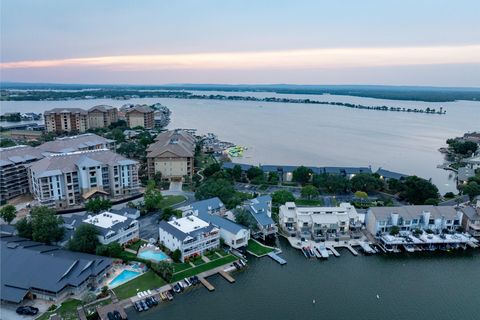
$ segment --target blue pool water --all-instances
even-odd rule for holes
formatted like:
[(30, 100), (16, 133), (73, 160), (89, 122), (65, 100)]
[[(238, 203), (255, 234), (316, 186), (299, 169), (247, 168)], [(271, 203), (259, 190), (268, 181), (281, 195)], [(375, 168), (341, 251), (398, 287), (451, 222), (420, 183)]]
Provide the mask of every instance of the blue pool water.
[(129, 270), (123, 270), (120, 274), (115, 277), (109, 284), (110, 287), (113, 287), (128, 281), (133, 278), (141, 274), (140, 272), (137, 272)]
[(138, 254), (138, 258), (139, 257), (146, 260), (152, 260), (158, 262), (166, 259), (169, 257), (163, 252), (156, 252), (151, 250), (147, 250)]

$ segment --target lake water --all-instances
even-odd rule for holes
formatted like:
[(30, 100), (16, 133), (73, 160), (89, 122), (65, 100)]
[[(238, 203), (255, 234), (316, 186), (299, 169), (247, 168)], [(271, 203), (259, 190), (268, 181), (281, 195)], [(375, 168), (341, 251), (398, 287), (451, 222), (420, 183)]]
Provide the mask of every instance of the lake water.
[(454, 174), (436, 167), (443, 162), (443, 156), (438, 152), (438, 148), (443, 147), (447, 138), (462, 135), (466, 132), (480, 130), (480, 102), (462, 101), (444, 103), (386, 100), (347, 96), (325, 95), (288, 95), (260, 92), (206, 92), (200, 91), (199, 94), (251, 95), (259, 97), (279, 97), (306, 98), (328, 101), (346, 102), (377, 106), (381, 105), (406, 107), (437, 108), (441, 106), (447, 111), (447, 115), (432, 115), (362, 110), (324, 105), (205, 100), (147, 98), (124, 101), (105, 99), (65, 101), (3, 101), (0, 108), (2, 113), (16, 111), (42, 112), (55, 107), (81, 107), (87, 109), (98, 104), (107, 104), (119, 107), (126, 103), (154, 103), (159, 102), (169, 107), (173, 111), (170, 127), (195, 128), (201, 133), (214, 132), (222, 139), (248, 147), (245, 157), (234, 161), (252, 164), (283, 164), (321, 166), (372, 166), (373, 171), (380, 167), (408, 174), (415, 174), (433, 181), (442, 193), (455, 190)]
[[(132, 309), (127, 310), (128, 318), (136, 320), (173, 319), (197, 319), (202, 320), (227, 319), (234, 320), (257, 319), (295, 319), (308, 320), (312, 319), (357, 320), (411, 320), (416, 319), (457, 320), (478, 320), (480, 312), (480, 252), (474, 251), (447, 253), (421, 253), (409, 255), (398, 255), (354, 256), (347, 250), (340, 250), (340, 258), (331, 257), (326, 261), (305, 259), (301, 252), (289, 247), (288, 242), (281, 240), (282, 255), (288, 262), (285, 266), (281, 266), (269, 258), (249, 258), (249, 267), (244, 271), (233, 273), (236, 283), (230, 284), (219, 275), (208, 278), (215, 288), (215, 292), (209, 292), (202, 286), (175, 296), (174, 301), (161, 304), (148, 312), (138, 313)], [(381, 299), (376, 298), (377, 293)]]

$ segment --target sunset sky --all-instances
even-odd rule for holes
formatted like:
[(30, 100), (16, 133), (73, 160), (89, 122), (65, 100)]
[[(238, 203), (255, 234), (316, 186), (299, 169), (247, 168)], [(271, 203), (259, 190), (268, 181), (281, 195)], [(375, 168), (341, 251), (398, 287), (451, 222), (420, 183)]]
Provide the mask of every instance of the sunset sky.
[(285, 83), (308, 84), (382, 84), (480, 87), (480, 1), (405, 0), (401, 1), (277, 1), (67, 1), (1, 0), (1, 81), (77, 83), (108, 83), (153, 84), (178, 83)]

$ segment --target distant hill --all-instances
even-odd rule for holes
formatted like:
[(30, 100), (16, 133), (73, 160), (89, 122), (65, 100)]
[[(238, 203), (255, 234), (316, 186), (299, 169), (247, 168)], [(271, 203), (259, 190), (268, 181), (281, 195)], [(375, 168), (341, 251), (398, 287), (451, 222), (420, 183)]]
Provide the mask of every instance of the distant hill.
[(321, 94), (344, 95), (396, 100), (407, 100), (437, 102), (443, 102), (459, 100), (463, 100), (480, 101), (480, 88), (442, 87), (412, 86), (356, 85), (303, 85), (281, 84), (250, 85), (242, 84), (237, 85), (215, 84), (177, 84), (155, 85), (110, 85), (88, 84), (60, 84), (38, 83), (21, 83), (5, 82), (0, 84), (1, 89), (40, 90), (92, 90), (107, 89), (112, 91), (119, 90), (184, 90), (217, 91), (238, 92), (243, 91), (266, 92), (273, 92), (281, 94)]

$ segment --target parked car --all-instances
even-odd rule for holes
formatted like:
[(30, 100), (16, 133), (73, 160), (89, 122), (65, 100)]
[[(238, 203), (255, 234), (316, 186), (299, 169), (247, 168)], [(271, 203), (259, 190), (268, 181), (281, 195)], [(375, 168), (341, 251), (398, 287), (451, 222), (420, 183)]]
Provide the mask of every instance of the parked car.
[(115, 318), (115, 320), (123, 320), (123, 319), (120, 313), (118, 312), (120, 311), (115, 310), (114, 309), (113, 314)]
[(16, 313), (22, 315), (36, 315), (39, 311), (39, 309), (35, 307), (29, 306), (21, 306), (16, 309)]

